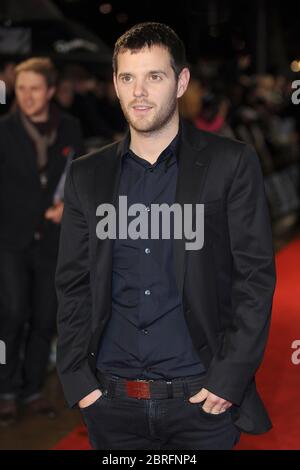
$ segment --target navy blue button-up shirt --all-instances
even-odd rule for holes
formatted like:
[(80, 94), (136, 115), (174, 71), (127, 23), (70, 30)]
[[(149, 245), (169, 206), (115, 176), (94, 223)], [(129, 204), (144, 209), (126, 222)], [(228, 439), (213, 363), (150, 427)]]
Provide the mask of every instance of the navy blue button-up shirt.
[[(151, 229), (150, 218), (151, 204), (174, 204), (178, 169), (176, 154), (180, 137), (179, 133), (153, 165), (133, 153), (127, 146), (122, 156), (122, 169), (119, 188), (119, 196), (127, 196), (128, 207), (132, 204), (139, 203), (143, 204), (148, 215), (149, 225), (149, 239), (114, 239), (113, 254), (112, 285), (112, 315), (102, 337), (97, 359), (97, 368), (111, 374), (131, 379), (170, 379), (178, 377), (197, 375), (203, 373), (205, 369), (191, 341), (176, 283), (173, 259), (173, 249), (172, 232), (170, 239), (162, 239), (160, 226), (159, 239), (150, 239)], [(128, 225), (134, 217), (128, 217)]]

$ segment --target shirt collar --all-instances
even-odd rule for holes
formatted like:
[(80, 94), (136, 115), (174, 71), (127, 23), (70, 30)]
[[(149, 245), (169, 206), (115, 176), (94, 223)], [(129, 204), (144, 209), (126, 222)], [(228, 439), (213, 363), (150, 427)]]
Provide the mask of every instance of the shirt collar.
[(178, 163), (179, 144), (181, 136), (181, 126), (179, 126), (178, 132), (171, 142), (161, 153), (155, 163), (152, 165), (144, 159), (134, 154), (134, 153), (130, 148), (130, 132), (128, 131), (123, 142), (123, 146), (121, 152), (122, 161), (127, 157), (131, 157), (142, 164), (146, 167), (153, 167), (159, 164), (164, 161), (165, 163), (165, 173), (170, 165), (171, 165), (174, 158), (175, 157)]

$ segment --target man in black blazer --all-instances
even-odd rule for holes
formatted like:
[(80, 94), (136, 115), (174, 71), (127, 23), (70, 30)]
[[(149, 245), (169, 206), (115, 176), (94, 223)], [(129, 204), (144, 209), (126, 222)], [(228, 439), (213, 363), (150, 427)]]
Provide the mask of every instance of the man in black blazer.
[[(59, 302), (57, 363), (66, 398), (70, 407), (79, 405), (88, 429), (91, 445), (99, 449), (231, 449), (239, 439), (240, 431), (257, 434), (270, 430), (271, 422), (255, 387), (255, 373), (261, 362), (268, 335), (275, 280), (274, 258), (269, 216), (260, 165), (255, 151), (246, 144), (197, 130), (179, 119), (177, 100), (185, 93), (189, 79), (183, 43), (168, 26), (156, 23), (143, 23), (132, 28), (116, 42), (113, 61), (115, 88), (130, 129), (125, 139), (72, 162), (66, 183), (65, 202), (56, 279)], [(174, 217), (169, 231), (165, 229), (167, 221), (162, 214), (161, 226), (154, 217), (158, 204), (171, 209), (173, 204), (188, 216), (182, 218), (181, 237)]]
[(55, 89), (56, 72), (50, 60), (45, 58), (33, 58), (19, 64), (16, 70), (16, 96), (18, 107), (17, 111), (2, 118), (0, 122), (0, 321), (0, 339), (6, 343), (6, 364), (0, 366), (0, 424), (8, 424), (17, 418), (17, 400), (24, 401), (28, 411), (53, 414), (51, 408), (41, 393), (48, 365), (51, 342), (56, 330), (57, 301), (54, 282), (61, 218), (63, 207), (63, 189), (66, 170), (72, 158), (84, 153), (79, 123), (73, 118), (60, 112), (51, 102)]

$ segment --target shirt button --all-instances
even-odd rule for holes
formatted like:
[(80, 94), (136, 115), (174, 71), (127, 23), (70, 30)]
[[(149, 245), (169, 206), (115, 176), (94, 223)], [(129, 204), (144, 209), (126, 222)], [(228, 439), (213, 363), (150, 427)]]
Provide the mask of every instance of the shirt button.
[(146, 254), (150, 254), (151, 252), (150, 248), (146, 248), (145, 251)]
[(150, 211), (150, 207), (148, 206), (144, 209), (148, 212)]
[(145, 295), (149, 296), (151, 293), (152, 292), (148, 289), (144, 291)]
[(34, 235), (34, 239), (36, 240), (40, 240), (41, 238), (41, 234), (39, 232), (35, 232)]

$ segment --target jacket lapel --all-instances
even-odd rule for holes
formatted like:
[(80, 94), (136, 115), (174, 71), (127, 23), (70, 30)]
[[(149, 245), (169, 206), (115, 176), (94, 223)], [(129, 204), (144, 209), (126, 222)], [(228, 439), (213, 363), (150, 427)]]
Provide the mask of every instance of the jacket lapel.
[[(103, 203), (108, 203), (113, 205), (116, 207), (118, 195), (118, 190), (121, 172), (121, 158), (124, 141), (121, 141), (118, 146), (116, 152), (109, 152), (99, 160), (95, 168), (94, 181), (94, 190), (93, 194), (95, 195), (94, 206), (94, 213), (96, 216), (96, 211), (98, 206)], [(96, 249), (97, 271), (97, 278), (103, 277), (103, 272), (106, 272), (105, 276), (109, 281), (112, 268), (112, 252), (113, 240), (108, 238), (103, 240), (97, 239)]]
[[(180, 142), (178, 160), (179, 164), (176, 191), (175, 202), (180, 204), (183, 209), (183, 204), (195, 204), (200, 202), (209, 161), (209, 154), (205, 150), (207, 143), (204, 132), (203, 134), (186, 123), (181, 122), (182, 133)], [(180, 239), (174, 239), (173, 243), (174, 253), (174, 262), (175, 274), (179, 293), (182, 297), (184, 280), (186, 251), (185, 246), (186, 240), (184, 236)]]

